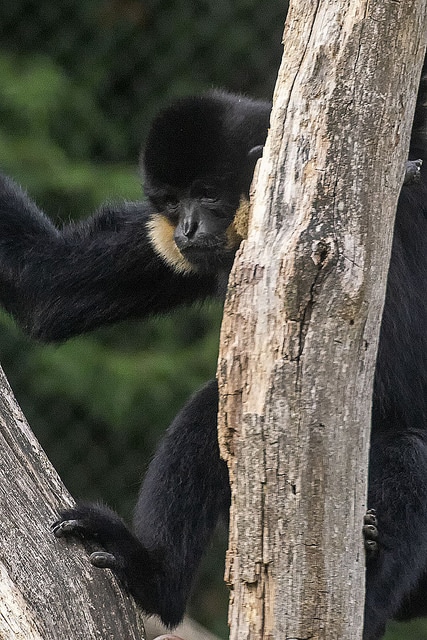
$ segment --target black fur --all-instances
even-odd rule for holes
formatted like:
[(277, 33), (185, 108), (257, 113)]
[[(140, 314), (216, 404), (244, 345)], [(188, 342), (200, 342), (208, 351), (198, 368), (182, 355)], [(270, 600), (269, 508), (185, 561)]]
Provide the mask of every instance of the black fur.
[[(269, 105), (215, 92), (206, 97), (183, 100), (159, 115), (152, 127), (143, 159), (147, 202), (105, 207), (88, 221), (57, 230), (14, 183), (3, 177), (0, 182), (0, 300), (30, 334), (45, 340), (62, 339), (123, 318), (157, 313), (216, 294), (219, 284), (229, 269), (239, 238), (231, 233), (234, 217), (243, 196), (247, 198), (254, 162), (267, 133)], [(375, 379), (369, 485), (369, 527), (376, 553), (369, 554), (367, 565), (367, 590), (364, 640), (378, 640), (388, 619), (427, 615), (427, 316), (427, 164), (423, 164), (420, 183), (403, 188), (399, 202)], [(135, 513), (135, 536), (116, 515), (104, 507), (83, 504), (63, 513), (53, 528), (57, 536), (77, 535), (97, 540), (104, 549), (90, 556), (94, 565), (111, 568), (125, 582), (147, 612), (159, 614), (167, 625), (173, 626), (181, 619), (196, 567), (219, 516), (228, 512), (229, 496), (227, 470), (220, 459), (216, 437), (217, 387), (214, 380), (193, 397), (173, 422), (145, 478)], [(427, 83), (422, 81), (409, 157), (425, 159), (425, 91)]]
[(171, 424), (149, 468), (140, 492), (134, 518), (135, 537), (115, 513), (103, 506), (83, 504), (61, 514), (61, 520), (53, 526), (56, 536), (77, 535), (93, 538), (113, 556), (100, 565), (110, 567), (127, 585), (147, 613), (158, 614), (167, 625), (176, 626), (182, 618), (194, 575), (204, 550), (221, 515), (227, 518), (230, 497), (226, 464), (220, 459), (217, 437), (217, 413), (218, 395), (216, 382), (212, 381), (192, 398)]

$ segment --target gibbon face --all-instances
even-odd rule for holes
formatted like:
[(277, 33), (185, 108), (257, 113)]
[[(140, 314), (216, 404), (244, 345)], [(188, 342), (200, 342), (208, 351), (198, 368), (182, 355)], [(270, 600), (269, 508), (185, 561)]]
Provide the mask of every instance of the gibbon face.
[(242, 196), (240, 207), (232, 207), (220, 199), (203, 197), (199, 198), (192, 198), (188, 197), (176, 202), (166, 204), (161, 210), (151, 216), (149, 223), (149, 233), (152, 244), (157, 252), (165, 261), (170, 266), (179, 272), (186, 272), (197, 271), (203, 273), (216, 272), (220, 269), (230, 269), (237, 249), (243, 237), (241, 234), (242, 224), (236, 229), (235, 220), (242, 222), (242, 214), (236, 217), (236, 210), (248, 214), (248, 200)]
[(230, 269), (237, 249), (244, 235), (247, 222), (249, 191), (256, 162), (261, 155), (268, 128), (270, 104), (222, 92), (212, 92), (207, 95), (182, 99), (160, 113), (152, 124), (142, 158), (145, 194), (154, 208), (148, 224), (150, 240), (156, 251), (170, 267), (181, 273), (190, 272), (211, 273)]

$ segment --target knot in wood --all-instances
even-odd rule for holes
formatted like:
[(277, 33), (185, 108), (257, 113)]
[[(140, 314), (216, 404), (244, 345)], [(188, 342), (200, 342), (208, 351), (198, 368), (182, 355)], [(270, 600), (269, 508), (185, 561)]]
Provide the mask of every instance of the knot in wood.
[(332, 252), (331, 248), (331, 244), (327, 239), (322, 239), (314, 242), (311, 257), (315, 265), (322, 269), (328, 262)]

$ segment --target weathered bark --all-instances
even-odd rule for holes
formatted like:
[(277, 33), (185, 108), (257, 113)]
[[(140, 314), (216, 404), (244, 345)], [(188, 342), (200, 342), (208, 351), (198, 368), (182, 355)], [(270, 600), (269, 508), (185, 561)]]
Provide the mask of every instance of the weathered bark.
[(361, 532), (365, 504), (368, 451), (373, 375), (397, 198), (402, 180), (425, 41), (426, 5), (423, 0), (399, 2), (371, 2), (367, 0), (295, 0), (290, 7), (284, 33), (285, 52), (275, 93), (270, 132), (260, 166), (248, 236), (231, 275), (223, 324), (219, 365), (221, 450), (229, 465), (232, 485), (232, 504), (227, 573), (232, 586), (230, 615), (231, 639), (361, 639), (364, 596), (364, 555)]
[(111, 573), (91, 567), (87, 554), (80, 544), (57, 540), (50, 531), (50, 527), (57, 517), (58, 511), (72, 503), (71, 498), (36, 440), (16, 402), (2, 371), (0, 370), (0, 467), (1, 471), (0, 494), (0, 639), (5, 640), (119, 640), (143, 640), (144, 632), (140, 614), (131, 600), (112, 578)]

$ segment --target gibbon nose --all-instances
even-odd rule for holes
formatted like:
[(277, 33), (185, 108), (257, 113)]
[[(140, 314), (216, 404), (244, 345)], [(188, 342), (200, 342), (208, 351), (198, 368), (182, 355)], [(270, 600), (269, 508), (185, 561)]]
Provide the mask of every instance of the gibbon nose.
[(193, 245), (197, 240), (200, 224), (200, 217), (198, 212), (194, 209), (186, 209), (183, 215), (180, 219), (174, 233), (174, 239), (176, 244), (179, 249), (184, 249)]
[(192, 239), (195, 235), (199, 226), (199, 216), (195, 211), (191, 211), (185, 215), (184, 219), (181, 223), (183, 233), (188, 239)]

